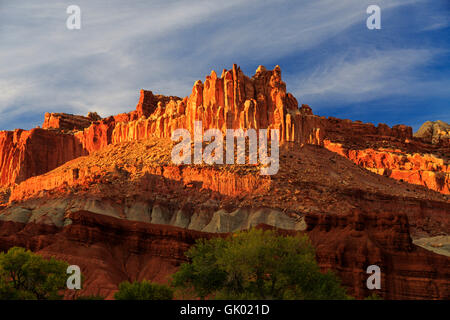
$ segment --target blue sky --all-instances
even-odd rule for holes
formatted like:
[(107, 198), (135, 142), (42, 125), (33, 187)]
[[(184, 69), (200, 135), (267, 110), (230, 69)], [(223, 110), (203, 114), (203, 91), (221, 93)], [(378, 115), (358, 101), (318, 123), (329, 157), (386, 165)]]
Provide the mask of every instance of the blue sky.
[[(259, 64), (269, 68), (280, 65), (289, 91), (302, 103), (310, 104), (316, 114), (392, 125), (400, 123), (411, 125), (416, 130), (426, 120), (450, 120), (450, 0), (370, 0), (318, 0), (310, 1), (220, 0), (179, 1), (163, 0), (133, 1), (40, 1), (0, 0), (0, 130), (27, 129), (42, 124), (44, 112), (64, 112), (80, 114), (95, 110), (104, 116), (131, 111), (136, 105), (140, 88), (145, 88), (160, 94), (186, 96), (190, 94), (194, 82), (205, 77), (213, 69), (220, 72), (236, 63), (251, 77)], [(374, 3), (381, 7), (381, 30), (368, 30), (366, 26), (366, 7)], [(81, 30), (67, 30), (66, 25), (66, 8), (73, 3), (81, 8)]]

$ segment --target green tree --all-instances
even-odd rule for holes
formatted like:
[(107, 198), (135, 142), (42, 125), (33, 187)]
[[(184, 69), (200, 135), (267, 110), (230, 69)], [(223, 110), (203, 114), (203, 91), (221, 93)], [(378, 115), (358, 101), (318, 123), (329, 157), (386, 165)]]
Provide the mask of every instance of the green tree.
[(141, 282), (135, 282), (131, 283), (127, 281), (123, 282), (119, 284), (119, 291), (115, 293), (114, 298), (117, 300), (173, 300), (173, 289), (165, 285), (155, 284), (145, 280)]
[(227, 238), (217, 238), (209, 240), (200, 239), (186, 254), (191, 261), (182, 265), (177, 273), (173, 275), (172, 284), (184, 292), (190, 292), (203, 299), (207, 297), (214, 297), (219, 299), (349, 299), (337, 278), (332, 272), (322, 273), (316, 262), (314, 249), (306, 236), (279, 236), (276, 232), (253, 229), (249, 231), (238, 232)]
[(66, 272), (68, 265), (66, 262), (57, 260), (53, 258), (48, 260), (37, 254), (19, 247), (13, 247), (6, 253), (0, 253), (0, 299), (6, 300), (39, 299), (37, 300), (57, 299), (61, 298), (58, 292), (66, 287), (67, 276)]

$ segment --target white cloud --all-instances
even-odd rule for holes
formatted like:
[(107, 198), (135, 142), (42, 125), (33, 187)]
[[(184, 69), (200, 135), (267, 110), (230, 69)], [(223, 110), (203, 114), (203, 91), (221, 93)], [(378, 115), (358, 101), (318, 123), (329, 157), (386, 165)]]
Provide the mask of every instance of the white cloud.
[(343, 100), (364, 101), (394, 94), (404, 94), (411, 91), (410, 85), (416, 85), (417, 81), (414, 76), (416, 69), (425, 65), (438, 53), (432, 50), (420, 49), (415, 50), (409, 49), (404, 50), (376, 51), (370, 52), (368, 56), (351, 57), (349, 60), (346, 56), (337, 57), (325, 62), (309, 75), (299, 79), (296, 86), (294, 86), (296, 92), (303, 97), (311, 97), (315, 99)]
[[(41, 1), (38, 5), (32, 1), (13, 2), (1, 5), (0, 18), (0, 113), (0, 128), (7, 126), (10, 120), (22, 112), (37, 112), (54, 111), (83, 113), (96, 110), (104, 116), (132, 110), (137, 102), (139, 89), (144, 88), (164, 94), (184, 96), (189, 94), (193, 83), (214, 68), (220, 72), (219, 67), (231, 67), (231, 63), (252, 63), (256, 65), (299, 51), (310, 49), (347, 30), (358, 23), (365, 29), (366, 7), (372, 2), (368, 0), (342, 0), (288, 1), (242, 0), (215, 1), (211, 0), (189, 1), (160, 0), (127, 2), (119, 1), (97, 2), (78, 0), (82, 16), (82, 30), (66, 30), (66, 7), (73, 3), (61, 0), (55, 4), (49, 1)], [(391, 64), (387, 58), (375, 56), (375, 60), (357, 61), (357, 68), (345, 60), (336, 71), (338, 77), (353, 85), (360, 96), (380, 85), (366, 80), (366, 89), (356, 81), (365, 75), (373, 80), (381, 80), (383, 71), (389, 70)], [(320, 68), (310, 79), (311, 86), (299, 86), (298, 92), (317, 95), (342, 91), (350, 97), (350, 86), (337, 83)], [(417, 2), (413, 0), (381, 0), (377, 3), (385, 10)], [(414, 65), (420, 57), (416, 55), (407, 64)], [(373, 68), (364, 64), (373, 62)], [(319, 90), (318, 85), (326, 86)]]
[(13, 81), (8, 81), (0, 78), (0, 113), (2, 110), (2, 106), (10, 105), (10, 104), (14, 103), (17, 98), (22, 94), (26, 93), (30, 88), (32, 84)]

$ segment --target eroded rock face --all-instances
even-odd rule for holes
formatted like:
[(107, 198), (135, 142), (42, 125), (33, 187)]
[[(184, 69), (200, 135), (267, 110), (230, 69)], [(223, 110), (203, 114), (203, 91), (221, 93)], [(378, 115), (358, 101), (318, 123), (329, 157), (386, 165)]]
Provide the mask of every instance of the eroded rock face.
[(88, 154), (87, 152), (79, 142), (72, 134), (66, 134), (61, 132), (41, 129), (33, 129), (29, 131), (20, 130), (0, 132), (0, 185), (7, 186), (22, 182), (31, 177), (45, 173), (59, 166), (72, 159)]
[(215, 233), (233, 232), (254, 227), (260, 224), (265, 224), (269, 226), (291, 230), (304, 230), (306, 226), (304, 221), (290, 217), (280, 210), (268, 208), (237, 208), (231, 211), (224, 209), (192, 207), (186, 206), (177, 207), (172, 204), (156, 201), (144, 201), (140, 200), (132, 201), (115, 201), (111, 199), (85, 198), (51, 199), (45, 202), (29, 201), (26, 206), (12, 207), (3, 211), (0, 220), (24, 223), (34, 223), (52, 225), (62, 227), (68, 224), (67, 214), (79, 211), (87, 211), (101, 215), (134, 221), (178, 227), (192, 230)]
[(411, 139), (413, 136), (411, 127), (404, 125), (394, 125), (392, 128), (385, 124), (380, 123), (377, 127), (371, 123), (364, 123), (360, 121), (353, 121), (346, 119), (341, 119), (330, 117), (324, 120), (324, 122), (327, 138), (334, 140), (341, 140), (354, 135), (354, 139), (370, 136), (391, 137), (403, 139)]
[(385, 212), (369, 213), (356, 213), (342, 216), (318, 215), (309, 215), (305, 217), (308, 226), (307, 233), (316, 248), (317, 259), (322, 268), (336, 270), (346, 286), (350, 288), (350, 293), (357, 297), (367, 297), (374, 292), (367, 289), (366, 282), (369, 275), (365, 272), (370, 265), (378, 265), (381, 270), (381, 289), (375, 291), (385, 299), (448, 299), (450, 295), (450, 271), (449, 258), (435, 254), (413, 245), (408, 231), (409, 225), (406, 215)]
[(110, 117), (101, 120), (94, 123), (90, 126), (82, 131), (79, 131), (74, 134), (75, 138), (79, 141), (85, 150), (90, 153), (100, 150), (108, 145), (112, 142), (111, 138), (114, 127), (116, 123), (116, 119), (114, 117)]
[(413, 136), (420, 139), (428, 143), (445, 145), (450, 147), (450, 125), (443, 121), (439, 120), (435, 122), (429, 121), (425, 122)]
[(428, 188), (446, 194), (450, 194), (450, 168), (447, 161), (433, 154), (424, 154), (418, 153), (410, 154), (400, 149), (383, 148), (375, 149), (370, 148), (361, 150), (355, 149), (350, 149), (339, 143), (335, 143), (325, 140), (325, 147), (330, 150), (348, 158), (357, 164), (371, 171), (394, 179), (408, 182), (414, 184), (426, 186)]
[(81, 116), (62, 113), (46, 113), (44, 122), (42, 126), (43, 129), (59, 129), (65, 131), (82, 130), (90, 126), (93, 121), (99, 120), (99, 115), (91, 113), (89, 117), (85, 117)]
[(450, 194), (450, 170), (449, 162), (450, 148), (441, 142), (433, 144), (425, 139), (413, 137), (411, 127), (399, 125), (391, 128), (384, 124), (379, 124), (377, 128), (372, 124), (332, 118), (324, 119), (324, 125), (326, 129), (326, 136), (324, 140), (324, 146), (330, 150), (348, 158), (357, 164), (371, 171), (394, 179), (408, 182), (413, 184), (422, 185), (430, 189), (446, 194)]
[(227, 129), (280, 129), (280, 142), (291, 141), (302, 143), (322, 144), (323, 131), (319, 118), (313, 115), (310, 108), (306, 106), (303, 110), (299, 110), (297, 101), (293, 95), (286, 92), (286, 85), (281, 79), (281, 70), (279, 66), (270, 71), (261, 66), (252, 78), (245, 76), (238, 66), (234, 65), (231, 70), (224, 70), (220, 78), (213, 70), (204, 83), (197, 81), (194, 85), (191, 95), (187, 98), (181, 99), (157, 99), (149, 92), (141, 91), (141, 97), (136, 111), (139, 118), (131, 116), (129, 121), (122, 121), (115, 127), (112, 139), (113, 143), (146, 138), (150, 136), (163, 137), (170, 137), (173, 131), (180, 128), (188, 129), (193, 135), (195, 121), (202, 121), (203, 130), (212, 129), (220, 129), (224, 134)]
[[(129, 221), (83, 211), (70, 213), (66, 217), (71, 223), (62, 228), (34, 223), (0, 222), (0, 250), (5, 250), (16, 245), (25, 247), (44, 255), (66, 260), (71, 264), (79, 265), (85, 277), (84, 289), (77, 294), (88, 295), (96, 294), (112, 298), (120, 282), (147, 279), (165, 284), (169, 279), (170, 275), (176, 271), (180, 264), (188, 260), (184, 254), (194, 243), (196, 239), (226, 236), (226, 234), (207, 233), (161, 225)], [(449, 299), (450, 271), (449, 258), (429, 252), (413, 245), (409, 236), (406, 216), (384, 213), (379, 213), (370, 215), (355, 213), (347, 216), (307, 215), (308, 228), (306, 232), (315, 247), (318, 261), (323, 270), (332, 269), (341, 277), (350, 294), (358, 298), (364, 298), (373, 293), (366, 288), (366, 267), (374, 263), (382, 269), (381, 289), (376, 293), (386, 299)], [(296, 234), (290, 230), (288, 234)]]
[(142, 117), (146, 118), (153, 114), (156, 109), (160, 103), (165, 105), (171, 101), (175, 101), (182, 100), (178, 97), (172, 96), (168, 97), (161, 95), (154, 95), (152, 91), (144, 90), (142, 89), (140, 92), (140, 98), (135, 110), (131, 114), (130, 120), (138, 119)]
[(4, 251), (13, 246), (21, 246), (32, 250), (45, 256), (58, 258), (79, 266), (85, 278), (82, 292), (68, 291), (66, 298), (72, 298), (71, 294), (92, 295), (100, 295), (112, 299), (119, 283), (124, 281), (148, 279), (157, 282), (166, 283), (171, 275), (186, 258), (183, 253), (199, 238), (207, 238), (213, 236), (204, 233), (167, 226), (133, 222), (85, 212), (75, 212), (66, 217), (71, 220), (71, 224), (63, 228), (59, 228), (51, 225), (29, 223), (25, 224), (10, 222), (0, 222), (0, 250)]
[(369, 212), (383, 210), (408, 215), (411, 234), (416, 237), (433, 236), (450, 232), (450, 218), (446, 213), (450, 208), (447, 196), (429, 190), (421, 186), (416, 186), (384, 177), (360, 168), (350, 161), (324, 148), (308, 145), (296, 149), (286, 146), (280, 149), (280, 172), (274, 176), (260, 176), (258, 167), (253, 165), (189, 166), (175, 166), (170, 163), (171, 141), (166, 138), (153, 138), (111, 145), (86, 157), (73, 160), (48, 173), (30, 178), (16, 186), (10, 193), (6, 207), (0, 209), (0, 220), (46, 223), (62, 226), (64, 212), (76, 210), (86, 210), (125, 219), (167, 224), (200, 230), (215, 231), (234, 231), (239, 227), (249, 226), (257, 222), (289, 229), (297, 229), (305, 213), (328, 214), (350, 214), (357, 207)]
[(213, 70), (204, 83), (197, 81), (194, 85), (191, 95), (183, 99), (172, 96), (154, 95), (151, 91), (141, 90), (139, 102), (134, 111), (103, 119), (96, 117), (85, 117), (62, 114), (47, 114), (43, 127), (64, 130), (79, 130), (73, 134), (89, 153), (100, 150), (108, 144), (143, 139), (150, 137), (170, 137), (173, 131), (180, 128), (188, 129), (193, 135), (194, 121), (202, 121), (203, 130), (214, 128), (219, 129), (224, 132), (228, 129), (280, 129), (280, 142), (291, 141), (321, 145), (323, 141), (324, 130), (320, 118), (313, 115), (310, 107), (306, 105), (299, 109), (297, 101), (293, 95), (286, 92), (286, 85), (281, 79), (281, 69), (277, 66), (272, 71), (260, 66), (252, 78), (245, 76), (235, 64), (231, 70), (224, 70), (220, 78)]

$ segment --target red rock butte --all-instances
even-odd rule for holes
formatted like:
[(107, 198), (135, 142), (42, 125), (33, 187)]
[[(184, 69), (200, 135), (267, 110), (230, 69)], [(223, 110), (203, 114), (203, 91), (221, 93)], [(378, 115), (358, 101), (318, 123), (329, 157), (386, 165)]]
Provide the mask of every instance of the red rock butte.
[[(87, 277), (86, 293), (112, 296), (120, 281), (145, 278), (162, 282), (185, 260), (184, 253), (196, 238), (213, 236), (258, 225), (264, 225), (308, 234), (316, 248), (318, 261), (322, 268), (335, 270), (353, 295), (360, 298), (370, 294), (365, 285), (365, 268), (371, 264), (379, 264), (386, 273), (381, 296), (390, 299), (448, 299), (450, 282), (449, 257), (431, 252), (441, 249), (426, 250), (413, 244), (417, 242), (424, 248), (436, 237), (448, 236), (450, 232), (449, 214), (450, 210), (449, 131), (444, 122), (427, 123), (415, 136), (409, 126), (365, 123), (315, 115), (308, 105), (299, 103), (286, 89), (279, 65), (271, 71), (260, 65), (250, 79), (236, 64), (229, 70), (223, 70), (220, 78), (213, 70), (204, 82), (196, 81), (189, 97), (163, 96), (141, 89), (139, 101), (134, 111), (104, 118), (94, 112), (84, 116), (47, 112), (41, 129), (0, 131), (0, 249), (5, 250), (14, 245), (21, 245), (46, 255), (67, 258), (81, 266)], [(170, 162), (171, 134), (175, 129), (184, 128), (193, 132), (194, 121), (202, 121), (203, 129), (280, 129), (280, 171), (272, 177), (260, 176), (255, 166), (175, 166)], [(118, 270), (127, 263), (131, 268)], [(132, 250), (133, 257), (125, 253)]]
[(292, 94), (286, 92), (286, 85), (281, 79), (281, 70), (278, 65), (272, 71), (260, 66), (252, 78), (247, 77), (235, 64), (231, 70), (223, 70), (220, 78), (213, 70), (203, 83), (199, 80), (195, 83), (190, 96), (183, 99), (171, 96), (154, 95), (151, 91), (141, 90), (139, 102), (135, 111), (102, 119), (96, 114), (91, 114), (86, 117), (58, 113), (46, 114), (42, 129), (7, 131), (0, 132), (0, 185), (10, 186), (49, 171), (72, 159), (91, 153), (111, 144), (154, 137), (170, 137), (174, 129), (185, 128), (193, 132), (194, 120), (202, 121), (203, 129), (217, 128), (223, 130), (240, 128), (244, 129), (255, 128), (279, 129), (281, 142), (291, 142), (323, 145), (333, 151), (347, 157), (359, 165), (380, 174), (418, 184), (446, 194), (450, 193), (448, 157), (450, 139), (441, 140), (439, 144), (426, 143), (423, 139), (413, 137), (411, 126), (398, 125), (391, 128), (384, 124), (375, 125), (313, 115), (311, 108), (304, 104), (299, 108), (297, 100)]

